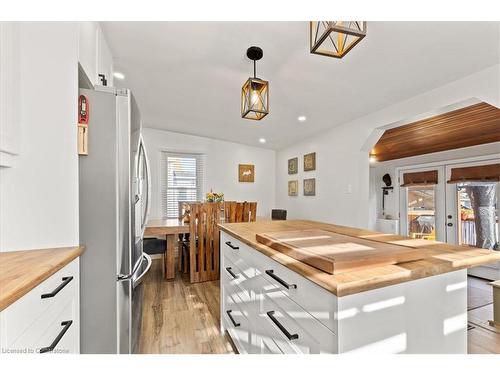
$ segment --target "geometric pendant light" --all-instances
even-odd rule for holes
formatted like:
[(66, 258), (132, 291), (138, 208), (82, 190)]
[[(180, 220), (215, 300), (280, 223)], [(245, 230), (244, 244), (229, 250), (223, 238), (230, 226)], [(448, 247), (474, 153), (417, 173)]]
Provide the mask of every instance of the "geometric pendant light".
[(254, 120), (260, 120), (269, 113), (269, 82), (256, 77), (256, 61), (261, 59), (263, 56), (263, 52), (261, 48), (254, 46), (247, 49), (247, 57), (254, 62), (254, 77), (249, 77), (242, 87), (241, 100), (241, 114), (242, 118)]
[(310, 21), (310, 53), (339, 58), (341, 58), (366, 36), (366, 21)]

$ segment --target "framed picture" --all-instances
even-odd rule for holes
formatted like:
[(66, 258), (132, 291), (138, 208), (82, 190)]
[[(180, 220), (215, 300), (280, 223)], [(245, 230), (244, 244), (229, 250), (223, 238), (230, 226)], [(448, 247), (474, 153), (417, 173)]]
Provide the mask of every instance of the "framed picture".
[(298, 180), (291, 180), (293, 181), (288, 181), (288, 195), (291, 196), (298, 196)]
[(303, 186), (304, 196), (315, 196), (315, 178), (310, 178), (312, 179), (304, 179), (303, 182)]
[(251, 164), (239, 164), (238, 170), (239, 182), (248, 182), (253, 183), (255, 178), (255, 166)]
[(312, 153), (311, 153), (304, 155), (304, 171), (312, 171), (316, 169), (316, 153), (314, 152)]
[(298, 173), (298, 157), (290, 159), (288, 159), (288, 173), (289, 175)]

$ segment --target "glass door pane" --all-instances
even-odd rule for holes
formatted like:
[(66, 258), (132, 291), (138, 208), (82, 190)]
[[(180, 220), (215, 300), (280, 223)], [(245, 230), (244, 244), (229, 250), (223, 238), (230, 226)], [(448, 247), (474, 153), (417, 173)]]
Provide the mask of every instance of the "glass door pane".
[(412, 186), (407, 188), (407, 234), (412, 238), (432, 240), (436, 240), (436, 219), (435, 215), (436, 211), (435, 200), (435, 185), (430, 186)]
[(473, 183), (460, 183), (456, 185), (457, 213), (457, 219), (458, 243), (461, 245), (467, 245), (489, 249), (498, 249), (499, 236), (498, 231), (498, 187), (499, 183), (487, 183), (475, 182)]

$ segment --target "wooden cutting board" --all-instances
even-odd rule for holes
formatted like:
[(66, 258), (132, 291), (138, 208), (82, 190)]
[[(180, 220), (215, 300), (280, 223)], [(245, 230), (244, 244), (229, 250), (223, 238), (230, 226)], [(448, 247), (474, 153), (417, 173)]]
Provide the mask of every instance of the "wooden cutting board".
[(376, 266), (395, 264), (423, 259), (427, 257), (427, 250), (389, 244), (317, 229), (309, 229), (257, 234), (255, 238), (258, 242), (283, 253), (293, 258), (330, 274), (336, 274)]

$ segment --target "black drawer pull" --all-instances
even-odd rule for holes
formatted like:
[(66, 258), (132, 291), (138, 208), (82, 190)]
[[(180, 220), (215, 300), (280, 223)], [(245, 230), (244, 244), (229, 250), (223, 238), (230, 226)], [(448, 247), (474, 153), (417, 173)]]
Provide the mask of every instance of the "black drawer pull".
[(233, 278), (233, 279), (237, 279), (238, 277), (238, 275), (237, 275), (233, 272), (231, 267), (227, 267), (226, 270)]
[(72, 324), (74, 322), (71, 320), (69, 321), (64, 321), (60, 323), (63, 327), (63, 328), (59, 333), (50, 346), (41, 348), (39, 353), (45, 353), (53, 351), (59, 342), (68, 330)]
[(289, 340), (294, 340), (299, 338), (298, 334), (290, 334), (286, 328), (274, 317), (275, 311), (270, 311), (266, 313), (273, 322), (285, 335)]
[(231, 314), (232, 312), (232, 310), (227, 310), (226, 312), (229, 317), (229, 318), (235, 327), (239, 327), (240, 325), (240, 323), (237, 323), (234, 319)]
[(42, 294), (41, 297), (43, 299), (47, 298), (51, 298), (58, 294), (67, 284), (73, 280), (73, 276), (68, 276), (70, 277), (63, 277), (62, 280), (63, 282), (55, 289), (50, 293)]
[(225, 244), (234, 250), (238, 250), (240, 248), (237, 246), (231, 245), (233, 244), (229, 241), (228, 241), (226, 242), (225, 243)]
[(282, 285), (286, 288), (289, 289), (297, 289), (297, 285), (295, 284), (289, 284), (282, 279), (276, 275), (275, 275), (273, 270), (266, 270), (265, 273)]

